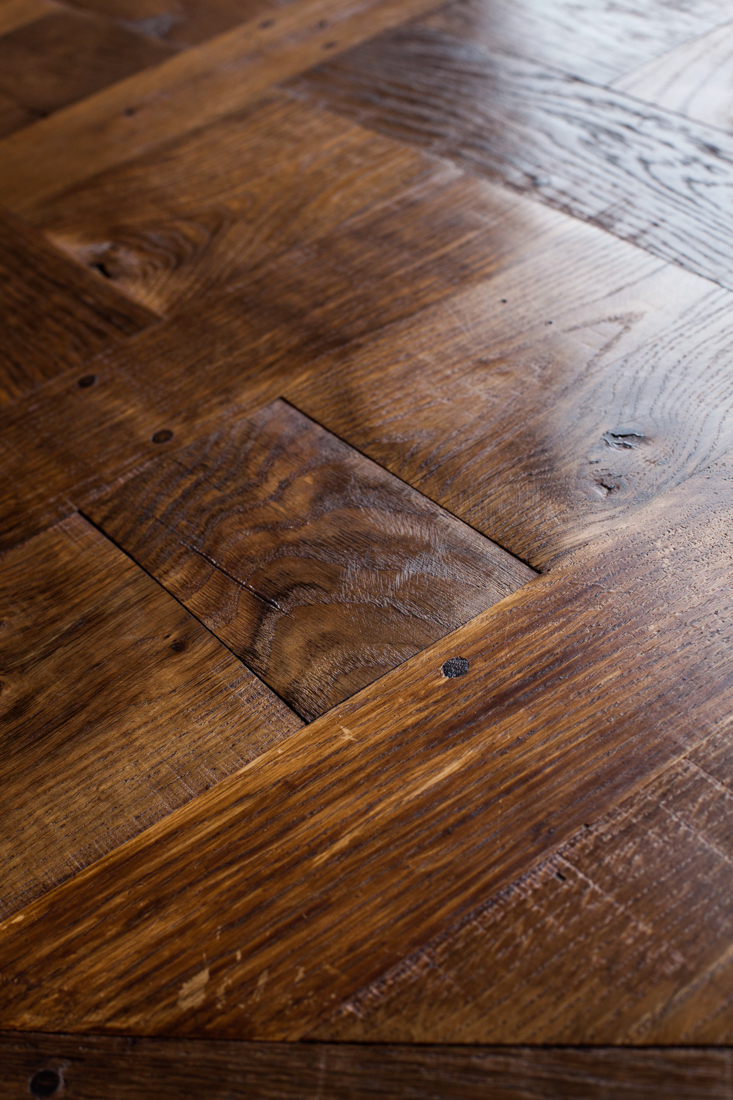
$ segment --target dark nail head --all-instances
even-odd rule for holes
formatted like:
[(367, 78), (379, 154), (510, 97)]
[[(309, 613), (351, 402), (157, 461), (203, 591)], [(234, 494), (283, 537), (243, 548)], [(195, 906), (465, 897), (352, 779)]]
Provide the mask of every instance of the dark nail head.
[(276, 20), (273, 19), (266, 19), (261, 21), (259, 25), (261, 29), (266, 29), (273, 26)]
[(170, 441), (173, 437), (173, 432), (167, 429), (163, 429), (156, 432), (152, 437), (152, 441), (156, 444), (162, 444)]
[(43, 1069), (34, 1074), (29, 1083), (29, 1089), (33, 1096), (40, 1098), (50, 1097), (56, 1094), (61, 1084), (61, 1079), (58, 1073), (51, 1069)]
[(462, 657), (454, 657), (446, 661), (442, 667), (442, 672), (445, 677), (450, 678), (455, 678), (465, 675), (469, 669), (469, 661)]
[(93, 374), (89, 374), (82, 377), (78, 380), (78, 386), (81, 388), (87, 388), (95, 384), (97, 380), (97, 376)]

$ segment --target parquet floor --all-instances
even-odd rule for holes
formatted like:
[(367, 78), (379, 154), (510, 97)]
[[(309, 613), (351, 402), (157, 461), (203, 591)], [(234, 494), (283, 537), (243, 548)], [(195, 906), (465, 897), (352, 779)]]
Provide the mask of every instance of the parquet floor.
[(66, 1096), (73, 1100), (368, 1100), (733, 1100), (733, 0), (116, 0), (0, 0), (0, 739), (0, 1098)]

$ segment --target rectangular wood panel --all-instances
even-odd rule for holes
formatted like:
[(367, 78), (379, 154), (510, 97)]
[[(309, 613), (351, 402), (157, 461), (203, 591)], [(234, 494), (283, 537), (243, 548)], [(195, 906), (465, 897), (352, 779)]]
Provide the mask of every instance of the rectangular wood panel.
[(253, 757), (300, 727), (300, 721), (170, 596), (80, 517), (75, 516), (0, 559), (0, 593), (3, 619), (0, 630), (2, 752), (0, 770), (3, 812), (1, 913), (8, 915), (248, 763)]
[(91, 501), (87, 511), (100, 527), (183, 603), (304, 718), (314, 718), (535, 577), (534, 571), (437, 507), (281, 400), (174, 456), (150, 464), (110, 495)]

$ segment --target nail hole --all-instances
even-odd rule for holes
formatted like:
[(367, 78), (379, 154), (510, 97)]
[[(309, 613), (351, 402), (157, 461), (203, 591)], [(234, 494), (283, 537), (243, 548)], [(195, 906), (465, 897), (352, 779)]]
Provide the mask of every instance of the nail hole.
[(320, 30), (326, 29), (328, 26), (328, 20), (324, 19), (323, 19), (318, 22), (317, 27)]
[(89, 374), (82, 377), (78, 380), (78, 384), (79, 388), (87, 388), (95, 384), (97, 380), (97, 376), (93, 374)]
[(260, 29), (266, 29), (273, 26), (275, 23), (275, 19), (266, 19), (261, 21), (259, 25)]
[(37, 1072), (31, 1079), (29, 1083), (29, 1090), (35, 1097), (42, 1098), (53, 1096), (58, 1090), (61, 1084), (61, 1079), (59, 1074), (55, 1071), (51, 1069), (45, 1069)]
[(465, 675), (469, 669), (469, 664), (468, 660), (462, 657), (455, 657), (447, 660), (442, 667), (442, 672), (445, 677), (450, 678), (455, 678)]
[(122, 112), (123, 116), (130, 117), (136, 114), (136, 108), (132, 107), (126, 107)]
[(555, 875), (556, 878), (561, 881), (564, 882), (566, 881), (566, 876), (559, 871), (557, 871)]
[(500, 300), (501, 304), (506, 304), (508, 300), (505, 298), (504, 298)]
[(176, 652), (181, 652), (185, 651), (186, 647), (185, 641), (181, 640), (177, 640), (172, 643), (170, 648)]
[(90, 265), (90, 266), (105, 278), (108, 279), (112, 279), (113, 276), (109, 270), (103, 262), (96, 262)]
[(322, 48), (326, 50), (332, 49), (336, 47), (338, 43), (335, 41), (330, 41), (332, 42), (325, 43)]
[(152, 437), (152, 442), (156, 444), (162, 444), (170, 441), (173, 437), (173, 431), (166, 429), (156, 431)]

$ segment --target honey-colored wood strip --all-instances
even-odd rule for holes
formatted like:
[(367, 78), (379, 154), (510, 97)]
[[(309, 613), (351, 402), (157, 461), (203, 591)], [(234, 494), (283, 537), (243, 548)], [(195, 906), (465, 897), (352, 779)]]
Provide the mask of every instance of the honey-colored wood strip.
[(489, 49), (531, 59), (598, 84), (604, 84), (699, 36), (733, 15), (733, 7), (728, 0), (721, 3), (693, 3), (673, 8), (659, 0), (626, 0), (623, 6), (590, 0), (455, 0), (429, 18), (429, 25)]
[(341, 50), (434, 6), (434, 0), (356, 0), (347, 8), (331, 0), (307, 0), (285, 7), (279, 15), (265, 20), (255, 19), (124, 80), (22, 132), (9, 136), (0, 145), (0, 201), (20, 214), (32, 209), (37, 202), (101, 171), (210, 123), (257, 100), (272, 83), (286, 78), (320, 60), (326, 52)]
[(450, 1047), (370, 1046), (314, 1043), (302, 1044), (256, 1043), (86, 1036), (0, 1033), (3, 1074), (0, 1080), (0, 1100), (19, 1100), (31, 1090), (61, 1086), (77, 1100), (148, 1100), (152, 1081), (159, 1100), (181, 1100), (204, 1095), (210, 1100), (370, 1100), (381, 1091), (390, 1096), (408, 1095), (418, 1100), (545, 1100), (574, 1097), (584, 1100), (731, 1100), (730, 1050), (711, 1047), (623, 1049), (616, 1048)]
[(13, 216), (0, 211), (0, 306), (6, 319), (0, 335), (0, 404), (29, 391), (44, 381), (75, 367), (79, 368), (103, 348), (116, 343), (158, 321), (157, 315), (97, 279), (52, 247), (40, 233)]
[[(171, 47), (119, 24), (67, 8), (58, 8), (36, 20), (0, 37), (0, 90), (31, 111), (46, 115), (88, 96), (147, 67), (157, 65), (173, 52)], [(45, 161), (45, 171), (53, 179), (55, 165)], [(43, 155), (39, 167), (44, 166)]]
[(52, 0), (4, 0), (0, 5), (0, 37), (18, 28), (32, 22), (49, 13), (58, 11), (59, 5)]
[(0, 558), (0, 597), (3, 619), (0, 635), (2, 750), (0, 777), (3, 810), (1, 910), (5, 916), (66, 879), (239, 768), (302, 725), (295, 715), (155, 582), (80, 517), (72, 516), (66, 522)]
[(170, 458), (154, 461), (110, 494), (89, 504), (92, 519), (166, 588), (305, 719), (314, 718), (535, 577), (534, 572), (280, 400)]
[(528, 874), (355, 997), (313, 1033), (315, 1037), (366, 1042), (392, 1041), (503, 1042), (553, 1043), (560, 1042), (643, 1044), (658, 1042), (729, 1043), (733, 1034), (730, 973), (733, 948), (728, 901), (733, 884), (733, 862), (729, 823), (733, 797), (730, 781), (733, 735), (730, 721), (725, 719), (708, 739), (595, 825), (583, 829), (542, 866)]
[(672, 50), (621, 76), (614, 83), (614, 87), (632, 96), (729, 132), (733, 132), (733, 78), (731, 74), (731, 62), (733, 58), (733, 23), (729, 22)]
[[(601, 818), (617, 800), (703, 740), (730, 713), (730, 650), (733, 622), (729, 558), (720, 536), (730, 523), (729, 469), (721, 465), (714, 477), (700, 477), (649, 506), (636, 525), (627, 524), (420, 654), (222, 783), (33, 904), (0, 928), (0, 961), (3, 984), (0, 1021), (5, 1028), (215, 1036), (276, 1040), (299, 1038), (341, 1002), (560, 846), (580, 828)], [(440, 669), (449, 657), (463, 657), (470, 667), (463, 677), (446, 677)]]
[(733, 284), (729, 257), (733, 242), (723, 197), (733, 180), (733, 140), (719, 131), (621, 93), (488, 49), (417, 22), (385, 33), (291, 81), (290, 88), (380, 131), (452, 158), (474, 171), (586, 220), (669, 261), (730, 288)]

